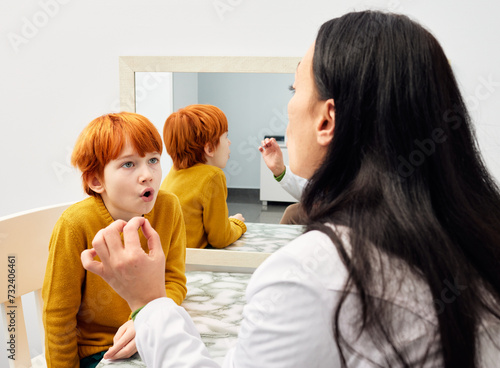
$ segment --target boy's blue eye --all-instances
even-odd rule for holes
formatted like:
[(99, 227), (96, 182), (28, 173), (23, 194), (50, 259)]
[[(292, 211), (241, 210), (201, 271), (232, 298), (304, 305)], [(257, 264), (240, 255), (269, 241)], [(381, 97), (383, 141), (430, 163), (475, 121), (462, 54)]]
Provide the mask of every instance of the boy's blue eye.
[(123, 164), (122, 167), (126, 168), (130, 168), (133, 167), (133, 163), (131, 162), (127, 162)]
[(159, 159), (157, 158), (151, 158), (149, 161), (149, 163), (154, 164), (158, 163), (159, 161)]
[(293, 93), (295, 93), (295, 87), (294, 89), (293, 85), (291, 85), (287, 88)]

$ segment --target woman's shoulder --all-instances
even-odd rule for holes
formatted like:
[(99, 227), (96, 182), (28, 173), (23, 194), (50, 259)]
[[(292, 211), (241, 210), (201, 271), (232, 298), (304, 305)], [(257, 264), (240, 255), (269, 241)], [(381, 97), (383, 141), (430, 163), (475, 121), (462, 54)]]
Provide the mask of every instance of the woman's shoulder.
[(271, 255), (255, 272), (255, 279), (272, 280), (279, 282), (290, 282), (311, 283), (323, 288), (333, 290), (342, 290), (348, 275), (346, 268), (342, 261), (336, 248), (329, 236), (320, 231), (315, 230), (304, 233), (282, 248)]
[[(336, 245), (326, 233), (317, 230), (306, 232), (270, 256), (255, 272), (255, 280), (266, 285), (267, 280), (273, 280), (279, 282), (297, 282), (309, 284), (311, 288), (318, 288), (324, 291), (343, 291), (349, 278), (349, 273), (345, 263), (339, 253), (338, 247), (342, 247), (348, 257), (351, 257), (350, 229), (344, 227), (329, 225), (342, 243)], [(432, 302), (428, 287), (418, 274), (412, 271), (400, 260), (383, 255), (374, 258), (372, 263), (373, 273), (378, 276), (374, 284), (374, 288), (366, 292), (371, 296), (391, 303), (412, 312), (433, 323)], [(353, 285), (349, 293), (357, 293)]]

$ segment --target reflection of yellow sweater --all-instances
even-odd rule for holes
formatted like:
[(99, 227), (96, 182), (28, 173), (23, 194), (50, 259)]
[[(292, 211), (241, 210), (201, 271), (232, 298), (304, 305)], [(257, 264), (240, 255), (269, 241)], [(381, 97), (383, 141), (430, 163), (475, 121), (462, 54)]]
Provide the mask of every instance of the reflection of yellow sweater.
[[(123, 299), (100, 277), (90, 272), (86, 272), (81, 264), (80, 255), (83, 250), (92, 248), (92, 241), (96, 233), (114, 221), (100, 198), (90, 197), (69, 207), (62, 215), (54, 227), (49, 248), (49, 255), (42, 293), (44, 302), (43, 319), (45, 330), (45, 351), (48, 368), (78, 368), (80, 359), (108, 349), (113, 345), (113, 338), (119, 327), (127, 321), (131, 312), (127, 302)], [(153, 210), (144, 216), (159, 234), (166, 257), (165, 284), (167, 295), (179, 305), (184, 299), (186, 294), (185, 261), (185, 229), (179, 200), (172, 194), (160, 190)], [(144, 250), (148, 250), (146, 239), (140, 231), (141, 244)]]
[(160, 187), (173, 193), (179, 197), (182, 208), (186, 225), (187, 247), (192, 248), (205, 248), (208, 244), (217, 248), (224, 248), (238, 239), (246, 230), (246, 225), (242, 221), (232, 218), (228, 218), (226, 178), (224, 172), (219, 168), (205, 164), (197, 164), (189, 168), (178, 170), (172, 168)]

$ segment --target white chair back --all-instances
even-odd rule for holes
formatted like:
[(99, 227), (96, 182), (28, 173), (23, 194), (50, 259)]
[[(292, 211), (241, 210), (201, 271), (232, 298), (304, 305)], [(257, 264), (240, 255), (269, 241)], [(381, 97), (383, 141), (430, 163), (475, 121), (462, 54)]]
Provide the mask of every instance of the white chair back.
[[(41, 316), (42, 312), (42, 303), (41, 292), (48, 255), (48, 246), (53, 227), (62, 213), (71, 203), (66, 203), (24, 212), (0, 218), (0, 308), (2, 320), (2, 325), (7, 342), (7, 348), (8, 366), (12, 368), (41, 367), (40, 358), (34, 358), (33, 363), (30, 354), (22, 300), (22, 296), (34, 292), (35, 296), (38, 326), (29, 326), (39, 330), (43, 352), (44, 332)], [(6, 366), (1, 362), (0, 366)]]

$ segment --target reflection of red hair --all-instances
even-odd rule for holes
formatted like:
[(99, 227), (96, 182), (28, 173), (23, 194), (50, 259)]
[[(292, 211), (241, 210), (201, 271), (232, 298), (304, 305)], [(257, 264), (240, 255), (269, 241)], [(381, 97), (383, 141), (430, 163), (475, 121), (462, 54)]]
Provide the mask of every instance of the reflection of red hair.
[(206, 161), (204, 148), (207, 143), (214, 149), (218, 146), (220, 137), (228, 130), (227, 118), (219, 108), (211, 105), (190, 105), (175, 112), (168, 117), (164, 125), (163, 134), (164, 141), (167, 152), (172, 158), (175, 169), (183, 169), (188, 168), (198, 163), (205, 163)]
[(157, 152), (161, 155), (163, 147), (160, 134), (156, 128), (148, 119), (141, 115), (128, 112), (121, 112), (112, 114), (104, 115), (95, 119), (86, 126), (78, 138), (72, 153), (71, 161), (72, 165), (82, 171), (82, 179), (85, 192), (92, 196), (99, 196), (88, 185), (88, 181), (97, 176), (102, 179), (104, 168), (110, 161), (116, 159), (122, 150), (127, 141), (142, 158), (148, 153)]

